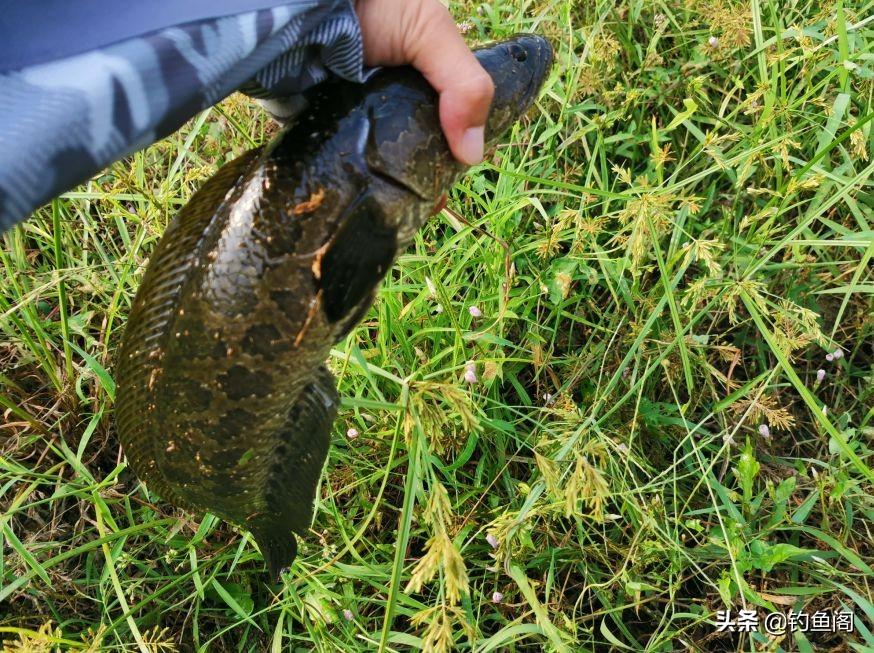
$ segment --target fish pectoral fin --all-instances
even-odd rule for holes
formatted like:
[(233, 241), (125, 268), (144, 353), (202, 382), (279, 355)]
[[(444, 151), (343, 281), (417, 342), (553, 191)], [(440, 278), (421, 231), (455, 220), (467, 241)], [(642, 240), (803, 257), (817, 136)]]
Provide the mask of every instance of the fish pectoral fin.
[(274, 578), (278, 576), (279, 570), (291, 564), (296, 553), (296, 544), (290, 530), (303, 535), (311, 525), (316, 490), (329, 447), (332, 428), (339, 402), (335, 378), (325, 367), (321, 366), (316, 371), (288, 413), (285, 423), (278, 434), (279, 441), (267, 481), (266, 495), (267, 511), (245, 524), (255, 537)]
[(397, 238), (395, 229), (384, 226), (379, 205), (368, 195), (363, 195), (350, 209), (337, 233), (331, 240), (319, 261), (319, 273), (317, 281), (323, 293), (323, 304), (326, 315), (331, 322), (337, 322), (359, 308), (362, 302), (373, 296), (373, 291), (391, 267), (396, 252)]

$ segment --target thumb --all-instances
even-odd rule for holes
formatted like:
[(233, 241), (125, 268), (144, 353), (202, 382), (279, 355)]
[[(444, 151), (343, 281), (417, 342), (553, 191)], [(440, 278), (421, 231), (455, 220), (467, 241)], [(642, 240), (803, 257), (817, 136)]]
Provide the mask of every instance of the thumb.
[(460, 34), (450, 13), (436, 0), (424, 0), (415, 14), (418, 24), (409, 26), (405, 47), (410, 63), (422, 73), (439, 95), (439, 113), (441, 125), (454, 157), (466, 165), (473, 165), (482, 161), (484, 148), (484, 129), (494, 91), (494, 83), (467, 46)]

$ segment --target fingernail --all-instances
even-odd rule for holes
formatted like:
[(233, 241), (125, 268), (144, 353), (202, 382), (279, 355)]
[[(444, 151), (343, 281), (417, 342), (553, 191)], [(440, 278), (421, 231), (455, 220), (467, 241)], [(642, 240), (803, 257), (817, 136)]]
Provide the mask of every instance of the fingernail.
[(484, 143), (484, 126), (468, 128), (463, 134), (459, 148), (462, 161), (469, 165), (474, 165), (483, 161)]

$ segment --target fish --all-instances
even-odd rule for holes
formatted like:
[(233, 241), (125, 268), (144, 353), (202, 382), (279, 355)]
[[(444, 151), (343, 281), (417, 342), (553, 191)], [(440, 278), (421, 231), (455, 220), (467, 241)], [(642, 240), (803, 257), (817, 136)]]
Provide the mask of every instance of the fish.
[[(331, 349), (363, 319), (384, 276), (427, 219), (442, 209), (448, 190), (467, 168), (453, 158), (440, 126), (437, 94), (420, 73), (410, 67), (383, 68), (362, 84), (332, 79), (306, 93), (306, 109), (273, 139), (226, 164), (210, 177), (170, 222), (153, 253), (133, 301), (115, 361), (116, 383), (115, 426), (130, 467), (142, 482), (164, 500), (186, 510), (215, 515), (252, 533), (274, 581), (297, 557), (297, 535), (305, 535), (313, 519), (315, 495), (327, 454), (339, 400), (336, 380), (325, 365)], [(485, 129), (486, 145), (492, 145), (532, 106), (550, 70), (553, 56), (549, 41), (537, 35), (522, 34), (475, 49), (474, 54), (494, 82), (495, 90)]]

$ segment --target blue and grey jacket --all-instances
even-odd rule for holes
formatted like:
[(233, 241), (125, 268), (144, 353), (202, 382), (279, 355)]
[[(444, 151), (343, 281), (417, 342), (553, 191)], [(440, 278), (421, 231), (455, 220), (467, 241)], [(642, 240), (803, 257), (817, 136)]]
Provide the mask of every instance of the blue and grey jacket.
[(276, 118), (282, 118), (294, 95), (334, 74), (353, 81), (364, 81), (370, 72), (364, 69), (360, 28), (351, 0), (200, 0), (118, 3), (105, 0), (22, 0), (6, 4), (0, 16), (0, 233), (28, 216), (40, 205), (94, 175), (112, 162), (172, 133), (191, 117), (239, 89), (261, 100)]

